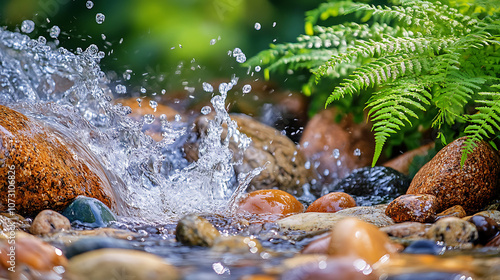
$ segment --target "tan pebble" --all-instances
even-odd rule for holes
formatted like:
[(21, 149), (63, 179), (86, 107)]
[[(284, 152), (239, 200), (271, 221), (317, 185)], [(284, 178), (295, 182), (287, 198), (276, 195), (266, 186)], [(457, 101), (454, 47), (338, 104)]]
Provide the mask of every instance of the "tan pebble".
[(66, 217), (59, 213), (51, 210), (44, 210), (38, 214), (35, 218), (30, 228), (30, 232), (33, 234), (40, 235), (57, 232), (57, 231), (70, 230), (71, 226), (70, 221)]
[(478, 232), (475, 226), (472, 224), (459, 218), (453, 217), (447, 217), (439, 220), (431, 226), (428, 230), (426, 234), (426, 238), (437, 241), (442, 241), (448, 246), (455, 246), (463, 248), (469, 248), (473, 246), (472, 242), (474, 242), (478, 237)]

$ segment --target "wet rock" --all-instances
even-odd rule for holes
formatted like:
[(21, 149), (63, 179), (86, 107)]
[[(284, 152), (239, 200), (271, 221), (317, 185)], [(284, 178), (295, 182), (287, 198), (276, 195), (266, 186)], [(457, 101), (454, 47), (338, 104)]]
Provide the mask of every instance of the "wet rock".
[(430, 194), (436, 196), (438, 201), (438, 212), (456, 205), (460, 205), (469, 213), (476, 211), (487, 205), (498, 193), (498, 184), (500, 173), (500, 158), (497, 152), (488, 144), (484, 142), (479, 142), (471, 154), (469, 154), (463, 166), (460, 165), (463, 145), (466, 138), (462, 137), (454, 141), (445, 147), (416, 174), (407, 192), (409, 194)]
[(154, 116), (154, 120), (152, 123), (144, 122), (142, 129), (144, 133), (152, 137), (156, 141), (160, 141), (163, 139), (161, 125), (161, 118), (163, 114), (167, 121), (174, 121), (176, 115), (180, 115), (180, 113), (174, 109), (168, 106), (164, 105), (160, 103), (156, 103), (156, 109), (150, 106), (150, 101), (157, 102), (149, 98), (141, 98), (140, 106), (136, 98), (129, 98), (127, 99), (118, 99), (114, 102), (117, 104), (122, 104), (123, 106), (127, 106), (131, 108), (131, 112), (128, 116), (138, 121), (142, 121), (145, 115), (150, 115)]
[(388, 206), (386, 210), (386, 215), (390, 217), (397, 223), (408, 221), (421, 222), (419, 223), (433, 222), (435, 219), (435, 215), (438, 209), (438, 205), (437, 198), (432, 195), (415, 195), (407, 194), (399, 197), (392, 201)]
[(377, 262), (383, 257), (396, 253), (397, 247), (391, 243), (387, 235), (376, 227), (372, 225), (355, 218), (344, 218), (332, 231), (330, 244), (328, 250), (328, 254), (334, 256), (341, 256), (352, 257), (356, 259), (361, 259), (370, 265), (372, 265)]
[(386, 233), (388, 236), (400, 238), (411, 237), (421, 237), (425, 235), (427, 228), (425, 224), (417, 222), (404, 222), (380, 228), (381, 231)]
[(361, 207), (354, 207), (341, 210), (335, 213), (325, 213), (313, 212), (297, 214), (281, 219), (276, 222), (279, 226), (281, 230), (300, 230), (308, 232), (311, 232), (334, 228), (339, 221), (347, 217), (355, 217), (363, 221), (374, 225), (378, 227), (388, 226), (394, 224), (393, 220), (385, 214), (385, 207), (381, 206), (374, 207), (370, 206), (363, 206)]
[(380, 278), (377, 272), (372, 270), (369, 265), (360, 263), (361, 260), (357, 260), (353, 258), (345, 257), (341, 257), (339, 258), (329, 258), (323, 261), (317, 262), (309, 262), (291, 269), (283, 274), (280, 279), (285, 280), (307, 280), (311, 279), (320, 280), (341, 279), (364, 280), (376, 280)]
[(331, 241), (331, 232), (327, 232), (325, 235), (320, 238), (316, 239), (312, 241), (304, 247), (301, 251), (302, 254), (327, 254), (329, 245)]
[(214, 243), (216, 238), (220, 237), (219, 231), (209, 222), (205, 219), (195, 214), (189, 214), (180, 219), (177, 225), (176, 230), (176, 239), (184, 245), (195, 246), (211, 247)]
[(334, 213), (340, 210), (356, 206), (355, 200), (349, 195), (345, 193), (341, 192), (332, 192), (321, 197), (315, 201), (307, 208), (306, 212), (323, 212)]
[(179, 274), (173, 266), (167, 263), (161, 258), (155, 255), (148, 253), (134, 250), (118, 249), (101, 249), (89, 252), (74, 257), (70, 260), (67, 273), (73, 280), (98, 280), (121, 279), (154, 280), (158, 279), (169, 280), (180, 279)]
[(403, 253), (412, 254), (420, 254), (435, 255), (439, 255), (444, 252), (445, 248), (442, 246), (438, 245), (435, 241), (429, 240), (418, 240), (413, 242), (410, 245), (404, 249)]
[(247, 194), (239, 201), (238, 206), (237, 213), (244, 214), (251, 214), (255, 216), (260, 220), (265, 221), (273, 221), (290, 215), (304, 212), (304, 206), (292, 195), (284, 191), (271, 189), (272, 190), (258, 190)]
[(486, 211), (482, 211), (475, 214), (475, 215), (479, 215), (490, 218), (496, 222), (498, 224), (500, 224), (500, 211), (496, 210), (488, 210)]
[[(97, 175), (95, 167), (86, 163), (83, 159), (90, 156), (77, 149), (77, 144), (70, 145), (42, 124), (4, 106), (0, 106), (0, 193), (1, 197), (7, 197), (9, 183), (8, 176), (15, 176), (16, 195), (15, 200), (17, 214), (32, 216), (45, 209), (50, 209), (61, 212), (78, 194), (96, 198), (103, 202), (110, 207), (115, 207), (115, 196), (109, 182), (105, 182), (101, 177)], [(2, 203), (0, 207), (0, 211), (7, 211), (7, 205)], [(79, 154), (77, 159), (73, 154)]]
[(133, 240), (142, 236), (137, 233), (128, 230), (109, 228), (97, 228), (90, 230), (73, 230), (58, 232), (51, 234), (43, 236), (43, 240), (49, 242), (53, 244), (61, 244), (64, 246), (68, 247), (79, 240), (86, 238), (93, 237), (107, 237), (116, 239), (129, 240)]
[(498, 224), (492, 219), (481, 215), (475, 215), (470, 218), (467, 221), (471, 223), (476, 227), (478, 234), (478, 238), (476, 241), (476, 243), (484, 245), (494, 238), (500, 233), (500, 229)]
[(321, 183), (331, 183), (343, 178), (349, 174), (354, 169), (370, 165), (373, 157), (375, 144), (374, 138), (371, 128), (371, 124), (364, 122), (357, 124), (354, 120), (352, 115), (340, 116), (343, 118), (338, 122), (336, 121), (337, 113), (335, 109), (329, 109), (320, 112), (313, 117), (308, 123), (304, 130), (300, 143), (301, 150), (312, 166), (319, 164), (315, 170), (321, 175)]
[(211, 250), (215, 252), (225, 253), (240, 254), (247, 254), (249, 253), (254, 254), (259, 253), (263, 251), (263, 247), (257, 239), (249, 237), (239, 236), (221, 236), (215, 240)]
[(474, 225), (461, 219), (454, 217), (447, 217), (439, 220), (431, 226), (428, 230), (426, 234), (426, 238), (436, 241), (442, 241), (448, 246), (458, 247), (463, 248), (471, 248), (473, 243), (478, 239), (478, 231)]
[(114, 238), (106, 237), (101, 237), (95, 236), (97, 237), (88, 237), (82, 238), (76, 241), (71, 243), (65, 250), (65, 256), (69, 259), (77, 255), (78, 255), (95, 250), (107, 248), (122, 249), (133, 249), (132, 245), (127, 241)]
[(500, 235), (496, 235), (495, 237), (491, 239), (488, 243), (485, 244), (485, 247), (500, 247)]
[(424, 156), (428, 154), (429, 150), (434, 149), (436, 143), (432, 142), (430, 143), (415, 149), (406, 152), (391, 160), (384, 163), (383, 166), (391, 168), (403, 174), (408, 175), (410, 174), (410, 167), (412, 164), (415, 157), (420, 156)]
[(117, 220), (115, 216), (107, 206), (98, 200), (90, 197), (79, 196), (61, 213), (71, 221), (69, 222), (81, 224), (85, 226), (92, 227), (105, 227), (109, 225), (113, 221)]
[(62, 254), (60, 250), (42, 241), (38, 238), (29, 234), (18, 231), (15, 234), (15, 252), (11, 260), (12, 254), (9, 256), (13, 244), (9, 243), (7, 239), (0, 239), (0, 249), (2, 253), (0, 256), (0, 264), (6, 268), (12, 266), (9, 262), (13, 260), (17, 270), (21, 270), (22, 265), (38, 271), (50, 271), (56, 266), (65, 266), (67, 263), (67, 259)]
[[(237, 174), (246, 173), (269, 162), (265, 170), (264, 170), (252, 180), (249, 186), (249, 190), (269, 189), (276, 188), (298, 195), (302, 195), (302, 186), (312, 178), (312, 171), (305, 167), (306, 160), (298, 150), (293, 142), (274, 128), (262, 124), (248, 116), (237, 114), (231, 114), (231, 119), (237, 122), (239, 130), (253, 140), (245, 152), (242, 159), (243, 163), (234, 167)], [(199, 139), (186, 144), (184, 147), (187, 159), (193, 161), (198, 160), (198, 143)], [(213, 115), (199, 117), (195, 122), (197, 135), (204, 134), (208, 126), (208, 118), (212, 118)], [(241, 156), (235, 142), (231, 140), (230, 145), (231, 150), (233, 150), (235, 159), (239, 160)], [(222, 133), (224, 138), (226, 133)]]
[(455, 272), (431, 271), (433, 272), (422, 272), (406, 273), (395, 275), (388, 276), (386, 279), (389, 280), (440, 280), (461, 279), (476, 279), (469, 274), (466, 274)]
[(368, 167), (360, 168), (355, 170), (335, 185), (332, 189), (345, 192), (355, 197), (358, 205), (363, 206), (375, 205), (384, 203), (388, 203), (400, 195), (405, 193), (410, 183), (409, 178), (403, 174), (391, 168), (380, 166)]
[(57, 212), (50, 210), (44, 210), (38, 214), (35, 218), (30, 228), (30, 232), (33, 234), (40, 235), (51, 233), (59, 231), (71, 229), (70, 221), (64, 216)]
[(25, 220), (22, 216), (16, 215), (11, 215), (7, 213), (4, 213), (0, 214), (0, 238), (6, 232), (11, 232), (9, 231), (15, 230), (20, 231), (18, 230), (28, 231), (31, 226), (31, 224), (29, 220)]
[(454, 205), (456, 206), (451, 207), (436, 215), (436, 220), (446, 217), (453, 217), (462, 218), (466, 216), (466, 213), (462, 206), (458, 205)]

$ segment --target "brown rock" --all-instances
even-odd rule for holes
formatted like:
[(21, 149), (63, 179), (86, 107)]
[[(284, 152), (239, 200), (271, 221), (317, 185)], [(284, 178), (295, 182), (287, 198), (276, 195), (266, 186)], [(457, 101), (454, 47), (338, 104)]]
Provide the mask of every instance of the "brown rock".
[(367, 263), (371, 265), (377, 262), (383, 257), (387, 255), (388, 256), (397, 252), (397, 247), (389, 240), (388, 236), (373, 225), (367, 223), (354, 218), (345, 218), (339, 222), (337, 226), (332, 231), (330, 244), (328, 250), (328, 254), (334, 256), (342, 256), (358, 258), (363, 260)]
[(355, 207), (356, 203), (354, 199), (349, 194), (342, 192), (333, 192), (325, 195), (321, 197), (316, 200), (307, 208), (306, 212), (327, 212), (332, 213), (348, 208)]
[[(77, 159), (73, 154), (81, 154), (81, 150), (74, 150), (77, 145), (69, 145), (62, 139), (41, 124), (5, 106), (0, 106), (0, 193), (3, 197), (7, 197), (9, 189), (9, 176), (15, 176), (15, 204), (16, 212), (22, 215), (34, 215), (46, 208), (60, 211), (76, 197), (82, 195), (98, 199), (110, 207), (115, 208), (115, 196), (109, 183), (104, 181), (96, 174), (97, 170), (84, 162), (85, 154)], [(0, 211), (7, 211), (8, 204), (0, 204)]]
[(424, 223), (427, 222), (433, 222), (435, 219), (435, 215), (438, 209), (437, 200), (436, 196), (430, 195), (414, 195), (408, 194), (400, 196), (391, 202), (386, 209), (386, 215), (390, 217), (397, 223), (409, 221)]
[(141, 98), (140, 107), (137, 98), (129, 98), (127, 99), (119, 99), (114, 102), (121, 105), (130, 107), (132, 111), (128, 116), (136, 120), (141, 121), (145, 115), (154, 115), (154, 121), (150, 124), (144, 122), (143, 129), (144, 133), (152, 137), (156, 141), (161, 141), (163, 138), (161, 128), (161, 121), (160, 119), (162, 115), (165, 115), (167, 121), (175, 121), (175, 115), (179, 115), (179, 112), (172, 108), (168, 106), (158, 103), (155, 111), (150, 105), (151, 99), (147, 98)]
[(222, 253), (243, 254), (247, 254), (249, 253), (254, 254), (259, 253), (264, 249), (258, 240), (254, 238), (241, 236), (221, 236), (215, 239), (214, 244), (211, 248), (212, 251)]
[(412, 150), (406, 152), (397, 157), (390, 160), (384, 163), (383, 166), (392, 168), (408, 176), (410, 166), (413, 160), (416, 156), (420, 156), (425, 155), (429, 152), (429, 150), (434, 148), (435, 144), (436, 143), (432, 142), (428, 144)]
[(437, 214), (436, 216), (436, 220), (446, 217), (453, 217), (462, 218), (466, 216), (466, 213), (462, 206), (458, 205), (456, 205), (454, 206), (449, 208), (442, 212)]
[(381, 231), (386, 233), (387, 234), (392, 237), (404, 238), (407, 237), (421, 237), (425, 235), (427, 227), (425, 224), (417, 222), (404, 222), (402, 223), (396, 224), (385, 227), (380, 228)]
[(468, 248), (472, 247), (472, 243), (478, 239), (478, 232), (475, 226), (472, 224), (459, 218), (453, 217), (447, 217), (439, 220), (431, 226), (428, 230), (426, 234), (426, 238), (431, 239), (437, 241), (442, 241), (448, 246), (455, 246), (463, 248)]
[(284, 191), (272, 189), (270, 190), (259, 190), (249, 193), (239, 201), (238, 206), (237, 213), (244, 214), (251, 214), (256, 216), (257, 220), (264, 221), (273, 221), (294, 214), (302, 213), (304, 210), (304, 206), (292, 195)]
[[(248, 116), (237, 114), (231, 114), (231, 119), (237, 122), (239, 130), (252, 139), (251, 145), (245, 152), (243, 156), (243, 164), (234, 166), (237, 174), (248, 172), (262, 166), (267, 162), (270, 162), (264, 170), (252, 180), (249, 186), (249, 190), (253, 190), (278, 188), (293, 194), (301, 195), (303, 185), (309, 181), (312, 175), (312, 171), (305, 168), (305, 158), (297, 149), (293, 142), (285, 136), (281, 135), (279, 131), (266, 125), (262, 124)], [(198, 159), (198, 142), (189, 143), (184, 146), (187, 160), (194, 161)], [(208, 118), (213, 117), (213, 115), (199, 117), (195, 122), (198, 135), (202, 133), (207, 129), (208, 123)], [(240, 155), (235, 142), (231, 141), (230, 146), (236, 158)], [(226, 131), (221, 137), (225, 137)]]
[(40, 235), (66, 230), (70, 230), (71, 226), (70, 221), (66, 217), (59, 213), (51, 210), (42, 210), (35, 218), (31, 226), (30, 231), (33, 234)]
[(498, 235), (500, 234), (500, 229), (497, 223), (493, 219), (480, 215), (473, 215), (470, 219), (466, 220), (476, 226), (478, 233), (478, 238), (476, 242), (483, 245), (487, 243)]
[(220, 237), (219, 231), (209, 222), (206, 219), (194, 214), (189, 214), (180, 219), (177, 225), (176, 230), (176, 239), (183, 244), (191, 246), (200, 246), (209, 247), (213, 246), (216, 238)]
[(498, 235), (497, 235), (493, 238), (487, 243), (486, 242), (485, 247), (500, 247), (500, 234)]
[(460, 165), (463, 145), (466, 138), (462, 137), (454, 141), (442, 149), (434, 158), (421, 168), (412, 181), (406, 194), (430, 194), (436, 196), (438, 201), (438, 212), (456, 205), (460, 205), (464, 208), (466, 212), (470, 213), (482, 208), (498, 194), (498, 182), (500, 174), (500, 158), (497, 153), (491, 146), (484, 142), (479, 142), (471, 154), (469, 154), (463, 166)]
[(335, 109), (329, 109), (316, 114), (308, 123), (303, 133), (300, 143), (301, 150), (313, 167), (317, 163), (320, 163), (316, 170), (322, 177), (322, 181), (328, 183), (345, 177), (353, 170), (357, 168), (369, 166), (373, 159), (375, 143), (374, 137), (369, 123), (364, 122), (360, 124), (354, 123), (352, 115), (344, 116), (339, 123), (335, 119), (337, 114)]

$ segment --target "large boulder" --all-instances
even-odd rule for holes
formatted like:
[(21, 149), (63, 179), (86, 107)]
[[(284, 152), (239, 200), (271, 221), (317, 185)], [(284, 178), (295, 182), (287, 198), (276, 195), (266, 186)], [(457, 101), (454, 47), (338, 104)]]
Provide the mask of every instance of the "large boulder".
[[(277, 130), (261, 123), (248, 116), (240, 114), (230, 114), (231, 119), (237, 122), (239, 131), (245, 134), (253, 140), (243, 155), (242, 164), (234, 166), (237, 174), (249, 172), (256, 168), (264, 166), (268, 161), (269, 163), (263, 171), (251, 181), (248, 190), (252, 190), (278, 188), (296, 195), (301, 195), (302, 191), (302, 186), (312, 178), (312, 174), (311, 170), (305, 167), (306, 161), (304, 157), (292, 141)], [(198, 160), (198, 153), (199, 137), (195, 140), (188, 143), (184, 146), (187, 159), (193, 161)], [(208, 124), (208, 119), (213, 117), (213, 115), (199, 117), (195, 122), (196, 126), (195, 131), (198, 136), (206, 131)], [(231, 140), (229, 147), (233, 150), (235, 157), (240, 157), (237, 144)], [(221, 137), (225, 137), (225, 131)]]
[(488, 144), (484, 142), (477, 143), (477, 147), (469, 154), (463, 166), (461, 166), (462, 151), (466, 138), (462, 137), (454, 141), (438, 152), (434, 158), (421, 168), (412, 181), (406, 194), (428, 194), (436, 196), (438, 203), (438, 212), (442, 211), (455, 205), (460, 205), (469, 213), (479, 210), (498, 195), (499, 191), (498, 183), (500, 174), (500, 158), (497, 152)]
[(91, 158), (90, 154), (83, 154), (84, 151), (78, 149), (81, 143), (70, 145), (50, 129), (37, 121), (31, 119), (22, 114), (0, 104), (0, 195), (13, 201), (5, 199), (0, 202), (0, 212), (10, 211), (11, 206), (16, 207), (14, 212), (28, 216), (33, 216), (45, 209), (50, 209), (61, 212), (76, 196), (82, 195), (96, 198), (112, 208), (116, 208), (115, 196), (101, 166), (95, 162), (88, 164), (85, 159)]

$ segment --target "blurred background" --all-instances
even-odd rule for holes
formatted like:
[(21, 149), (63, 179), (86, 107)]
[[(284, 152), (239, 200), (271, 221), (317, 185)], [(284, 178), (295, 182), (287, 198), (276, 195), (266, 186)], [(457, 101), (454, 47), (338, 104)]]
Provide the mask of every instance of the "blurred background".
[[(262, 73), (251, 73), (227, 53), (239, 47), (248, 59), (271, 44), (275, 43), (294, 41), (297, 36), (304, 31), (304, 12), (314, 8), (323, 1), (319, 0), (132, 0), (101, 1), (73, 0), (0, 0), (0, 25), (12, 31), (20, 31), (23, 20), (32, 20), (35, 24), (35, 30), (27, 35), (33, 38), (43, 36), (57, 45), (77, 53), (78, 46), (84, 50), (91, 44), (95, 44), (107, 54), (101, 61), (101, 66), (111, 79), (126, 85), (130, 89), (146, 88), (149, 93), (181, 89), (206, 81), (217, 79), (228, 79), (234, 74), (240, 77), (247, 75), (254, 79), (258, 79)], [(60, 27), (60, 35), (55, 39), (50, 38), (50, 29), (54, 26)], [(282, 78), (278, 83), (289, 83), (288, 87), (295, 87), (294, 82)], [(101, 24), (96, 18), (100, 12), (105, 16)]]

